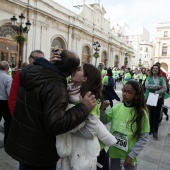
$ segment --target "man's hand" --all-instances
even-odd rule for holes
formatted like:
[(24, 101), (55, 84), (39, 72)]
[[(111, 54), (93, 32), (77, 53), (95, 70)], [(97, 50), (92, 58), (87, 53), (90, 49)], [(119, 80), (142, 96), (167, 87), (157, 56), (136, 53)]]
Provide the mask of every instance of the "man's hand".
[(127, 169), (131, 167), (132, 166), (133, 160), (128, 154), (127, 156), (124, 163), (124, 168), (128, 168)]
[(61, 60), (60, 52), (58, 51), (56, 52), (54, 52), (52, 58), (51, 56), (50, 61), (53, 65), (57, 60)]
[(80, 99), (80, 102), (86, 105), (87, 109), (88, 107), (89, 112), (94, 108), (96, 104), (96, 100), (95, 95), (94, 96), (91, 92), (87, 92), (84, 97)]

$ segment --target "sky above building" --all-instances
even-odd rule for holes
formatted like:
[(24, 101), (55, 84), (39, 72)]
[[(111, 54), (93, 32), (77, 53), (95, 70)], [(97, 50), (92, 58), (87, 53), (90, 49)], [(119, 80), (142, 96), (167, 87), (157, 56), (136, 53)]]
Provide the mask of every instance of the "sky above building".
[[(84, 0), (86, 4), (90, 4), (95, 2), (103, 5), (106, 11), (106, 15), (105, 16), (106, 18), (110, 18), (111, 24), (111, 26), (116, 23), (124, 22), (129, 25), (130, 29), (135, 29), (141, 26), (145, 27), (150, 33), (150, 40), (153, 41), (155, 40), (156, 32), (156, 27), (158, 23), (161, 23), (170, 22), (170, 17), (169, 19), (170, 13), (170, 0)], [(80, 5), (83, 3), (83, 0), (53, 0), (65, 7), (75, 12), (78, 12), (78, 9), (73, 6)]]

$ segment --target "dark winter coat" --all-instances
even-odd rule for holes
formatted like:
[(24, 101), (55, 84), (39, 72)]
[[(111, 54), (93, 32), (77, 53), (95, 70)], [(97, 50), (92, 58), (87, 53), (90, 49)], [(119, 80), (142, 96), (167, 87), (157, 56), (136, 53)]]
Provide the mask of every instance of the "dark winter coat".
[(56, 138), (55, 136), (69, 131), (77, 126), (81, 123), (87, 118), (88, 114), (87, 108), (84, 104), (80, 103), (75, 106), (67, 111), (65, 111), (68, 103), (68, 97), (66, 84), (66, 80), (63, 74), (53, 65), (44, 58), (39, 58), (33, 65), (29, 65), (23, 68), (20, 73), (20, 84), (18, 92), (16, 105), (12, 122), (5, 149), (7, 153), (15, 159), (29, 165), (38, 166), (47, 166), (55, 164), (58, 161), (59, 157), (56, 150), (55, 143)]

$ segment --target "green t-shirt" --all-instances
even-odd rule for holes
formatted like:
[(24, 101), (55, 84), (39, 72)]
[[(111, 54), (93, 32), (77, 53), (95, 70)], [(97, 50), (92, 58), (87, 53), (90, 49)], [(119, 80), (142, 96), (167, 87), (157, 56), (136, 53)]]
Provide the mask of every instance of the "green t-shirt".
[(125, 85), (131, 78), (131, 74), (130, 73), (126, 73), (124, 76), (124, 80), (123, 84)]
[(142, 81), (142, 86), (144, 84), (145, 80), (147, 77), (147, 75), (146, 74), (142, 74), (141, 73), (140, 78)]
[(71, 76), (67, 76), (69, 77), (66, 77), (67, 84), (69, 84), (71, 80)]
[[(133, 113), (131, 115), (131, 109), (132, 111), (133, 107), (125, 107), (123, 103), (121, 103), (116, 105), (107, 113), (107, 117), (108, 121), (111, 121), (111, 127), (110, 132), (117, 138), (119, 142), (119, 146), (113, 146), (109, 147), (109, 157), (112, 158), (119, 158), (123, 160), (125, 160), (126, 157), (130, 152), (133, 147), (137, 141), (133, 139), (132, 138), (133, 132), (136, 131), (136, 123), (134, 123), (132, 127), (133, 131), (132, 133), (131, 126), (126, 123), (130, 120), (132, 119)], [(143, 117), (142, 124), (142, 129), (141, 134), (146, 133), (150, 131), (149, 120), (147, 113), (145, 111), (145, 116)], [(138, 159), (136, 156), (134, 159), (134, 163), (137, 164), (138, 160)]]
[(102, 73), (101, 71), (102, 76), (106, 76), (104, 75), (107, 74), (107, 71), (103, 69), (102, 68)]
[(108, 76), (104, 76), (102, 82), (103, 85), (108, 85)]
[(93, 109), (89, 114), (89, 115), (93, 115), (98, 117), (100, 120), (100, 113), (99, 104), (96, 104), (96, 105)]

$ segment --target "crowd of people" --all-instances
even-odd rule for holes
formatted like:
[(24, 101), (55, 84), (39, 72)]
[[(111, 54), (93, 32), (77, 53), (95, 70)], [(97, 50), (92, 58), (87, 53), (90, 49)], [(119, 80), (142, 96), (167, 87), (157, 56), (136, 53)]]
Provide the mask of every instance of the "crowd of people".
[[(19, 170), (55, 170), (58, 161), (61, 159), (61, 170), (94, 170), (98, 169), (109, 170), (137, 170), (138, 160), (138, 156), (148, 141), (149, 135), (153, 134), (154, 140), (159, 137), (158, 133), (159, 125), (162, 119), (162, 107), (167, 120), (169, 119), (168, 108), (164, 107), (164, 100), (169, 97), (169, 84), (167, 76), (161, 69), (160, 63), (156, 63), (149, 69), (144, 68), (131, 70), (130, 68), (121, 69), (115, 68), (107, 68), (100, 64), (98, 68), (91, 64), (86, 63), (80, 66), (80, 58), (75, 52), (67, 50), (55, 50), (49, 62), (45, 57), (43, 52), (39, 50), (31, 51), (29, 58), (29, 64), (25, 63), (22, 66), (12, 78), (9, 72), (9, 62), (0, 60), (0, 121), (3, 116), (4, 122), (4, 144), (5, 150), (8, 154), (19, 162)], [(148, 97), (150, 93), (158, 94), (157, 106), (150, 105), (146, 105)], [(122, 102), (116, 92), (116, 82), (122, 83)], [(110, 130), (107, 130), (105, 125), (110, 122)], [(114, 106), (113, 100), (120, 101)], [(110, 105), (108, 109), (108, 113), (105, 109)]]

